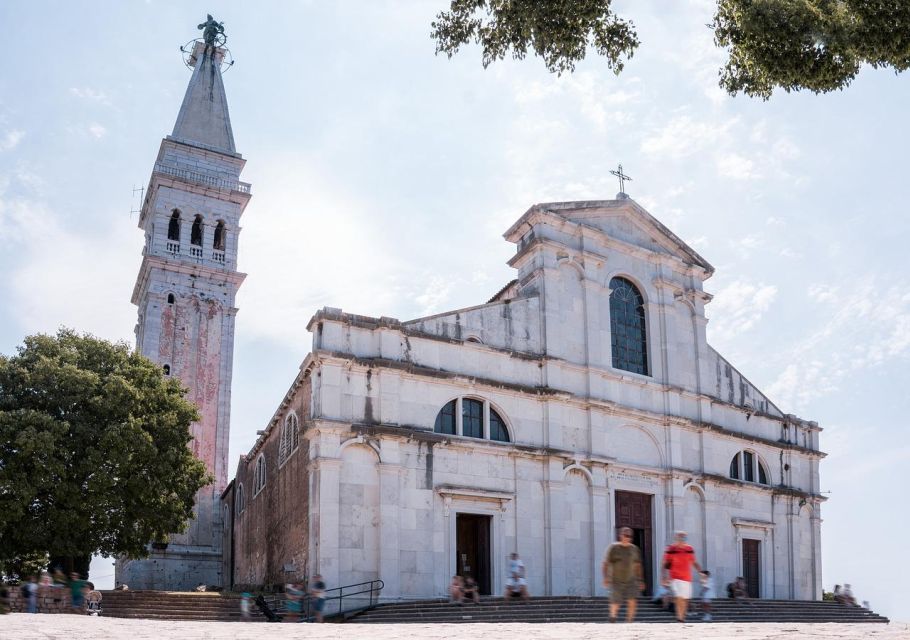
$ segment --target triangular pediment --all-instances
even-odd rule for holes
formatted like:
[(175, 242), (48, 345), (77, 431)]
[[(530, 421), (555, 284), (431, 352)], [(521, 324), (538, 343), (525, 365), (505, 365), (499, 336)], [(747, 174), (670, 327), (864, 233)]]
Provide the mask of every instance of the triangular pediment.
[(577, 224), (600, 231), (610, 238), (643, 249), (675, 257), (687, 264), (697, 265), (712, 274), (714, 269), (705, 259), (640, 205), (630, 198), (614, 200), (541, 203), (533, 206), (526, 215), (536, 211), (555, 215)]

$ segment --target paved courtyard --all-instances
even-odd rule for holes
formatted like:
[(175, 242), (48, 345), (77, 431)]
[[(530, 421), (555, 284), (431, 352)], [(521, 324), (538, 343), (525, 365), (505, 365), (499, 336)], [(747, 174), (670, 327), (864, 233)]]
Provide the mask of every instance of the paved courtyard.
[(508, 624), (460, 625), (443, 624), (379, 625), (336, 625), (153, 621), (64, 615), (43, 615), (11, 614), (0, 618), (0, 639), (5, 640), (243, 640), (277, 640), (295, 638), (369, 640), (462, 639), (468, 636), (490, 637), (499, 640), (644, 640), (677, 640), (681, 638), (755, 640), (791, 638), (862, 640), (907, 640), (910, 636), (910, 623), (852, 625), (830, 624), (690, 624), (683, 626), (667, 624), (600, 625), (594, 624), (558, 624), (536, 625)]

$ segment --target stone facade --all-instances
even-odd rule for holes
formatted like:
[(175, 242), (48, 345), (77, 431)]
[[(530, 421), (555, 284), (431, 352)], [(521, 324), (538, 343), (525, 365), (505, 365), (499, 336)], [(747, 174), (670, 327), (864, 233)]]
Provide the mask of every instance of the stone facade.
[(139, 220), (146, 237), (142, 262), (132, 298), (140, 312), (135, 336), (138, 351), (162, 365), (168, 375), (177, 376), (188, 389), (188, 396), (199, 408), (200, 420), (192, 425), (192, 452), (206, 464), (216, 481), (197, 493), (194, 515), (185, 533), (171, 535), (166, 545), (153, 545), (149, 559), (118, 559), (116, 566), (116, 582), (140, 589), (190, 589), (201, 583), (220, 586), (223, 582), (221, 549), (223, 534), (220, 497), (228, 482), (227, 462), (236, 293), (245, 276), (236, 270), (240, 218), (250, 198), (250, 186), (239, 181), (245, 160), (235, 151), (219, 69), (224, 51), (198, 43), (194, 56), (195, 67), (173, 134), (162, 141)]
[[(484, 571), (491, 593), (502, 593), (510, 551), (523, 555), (531, 594), (602, 595), (599, 561), (617, 526), (638, 518), (642, 543), (649, 547), (648, 580), (659, 580), (659, 555), (675, 529), (686, 529), (703, 565), (712, 570), (718, 587), (747, 572), (761, 598), (820, 599), (819, 425), (782, 412), (706, 342), (704, 281), (714, 273), (712, 266), (636, 203), (621, 193), (617, 200), (533, 205), (504, 235), (518, 249), (510, 262), (518, 276), (487, 304), (410, 321), (359, 316), (326, 307), (311, 319), (312, 349), (278, 411), (238, 467), (235, 480), (223, 498), (233, 540), (234, 584), (270, 585), (321, 572), (330, 587), (382, 578), (384, 599), (444, 596), (449, 579), (466, 564), (468, 545), (480, 545), (472, 571)], [(614, 366), (610, 283), (617, 276), (634, 285), (641, 296), (646, 338), (645, 375)], [(287, 463), (278, 462), (291, 408), (298, 417), (299, 448)], [(454, 434), (433, 428), (444, 406), (455, 406)], [(496, 415), (508, 434), (495, 440)], [(467, 437), (467, 423), (480, 430)], [(243, 510), (236, 493), (243, 484)]]

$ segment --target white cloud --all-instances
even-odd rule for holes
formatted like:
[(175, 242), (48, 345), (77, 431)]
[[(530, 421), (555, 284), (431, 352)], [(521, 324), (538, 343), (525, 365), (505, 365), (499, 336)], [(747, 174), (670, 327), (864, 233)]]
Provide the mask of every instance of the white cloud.
[(136, 272), (123, 266), (132, 264), (138, 269), (142, 238), (140, 233), (125, 221), (99, 233), (68, 227), (63, 221), (63, 217), (39, 200), (19, 199), (0, 201), (0, 246), (6, 252), (16, 251), (21, 257), (8, 272), (7, 280), (10, 314), (25, 332), (52, 332), (63, 325), (111, 339), (130, 339), (130, 331), (136, 320), (135, 308), (128, 303)]
[(813, 301), (820, 303), (832, 302), (837, 300), (838, 294), (838, 287), (836, 286), (824, 284), (814, 284), (809, 286), (808, 295)]
[(834, 392), (850, 377), (895, 360), (910, 358), (910, 283), (903, 281), (880, 285), (875, 277), (867, 276), (836, 285), (814, 284), (809, 287), (808, 295), (814, 302), (825, 306), (821, 321), (808, 336), (780, 354), (789, 363), (768, 390), (775, 397), (800, 409), (808, 405), (811, 401)]
[(97, 139), (99, 139), (105, 136), (108, 130), (102, 125), (98, 123), (91, 123), (87, 129), (90, 135)]
[(716, 293), (708, 308), (711, 321), (708, 326), (712, 342), (722, 343), (753, 328), (776, 299), (778, 290), (776, 286), (759, 283), (753, 283), (737, 280), (728, 285)]
[(71, 87), (69, 91), (71, 95), (81, 99), (97, 102), (104, 104), (109, 104), (108, 96), (103, 91), (94, 89), (90, 87)]
[(678, 159), (692, 155), (706, 148), (713, 146), (729, 134), (730, 130), (737, 122), (737, 118), (731, 118), (718, 122), (708, 120), (702, 121), (697, 120), (688, 115), (681, 115), (673, 118), (659, 129), (651, 132), (644, 140), (641, 145), (641, 151), (648, 155)]
[(0, 140), (0, 152), (14, 149), (21, 141), (25, 135), (24, 131), (15, 129), (6, 132)]
[(720, 175), (738, 180), (753, 180), (761, 177), (761, 173), (756, 170), (755, 165), (753, 161), (737, 153), (727, 153), (720, 156), (716, 159), (716, 164), (717, 170)]

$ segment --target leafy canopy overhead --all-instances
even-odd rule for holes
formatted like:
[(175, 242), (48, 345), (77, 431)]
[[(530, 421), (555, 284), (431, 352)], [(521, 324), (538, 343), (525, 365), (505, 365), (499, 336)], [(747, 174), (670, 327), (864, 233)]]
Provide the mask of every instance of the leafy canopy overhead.
[[(719, 85), (732, 95), (740, 93), (768, 99), (776, 87), (789, 91), (809, 90), (818, 93), (848, 87), (864, 63), (876, 68), (889, 67), (900, 73), (910, 67), (910, 0), (717, 0), (717, 9), (709, 28), (714, 30), (716, 45), (725, 49), (730, 57), (719, 72)], [(541, 57), (550, 72), (573, 71), (576, 63), (584, 59), (589, 46), (606, 59), (608, 67), (619, 74), (640, 43), (633, 23), (614, 14), (610, 0), (451, 0), (450, 10), (438, 13), (430, 35), (436, 40), (436, 51), (452, 57), (462, 46), (474, 41), (481, 46), (483, 67), (508, 55), (522, 60), (529, 51)]]
[(720, 85), (731, 94), (742, 92), (755, 97), (769, 98), (774, 88), (779, 87), (788, 92), (806, 89), (818, 93), (842, 89), (850, 84), (864, 63), (876, 68), (891, 67), (898, 73), (910, 67), (910, 3), (906, 0), (719, 0), (717, 12), (711, 27), (715, 30), (715, 42), (729, 51), (729, 58), (720, 73)]
[(195, 406), (184, 398), (185, 391), (177, 380), (164, 377), (158, 365), (131, 350), (125, 343), (115, 344), (63, 328), (55, 335), (29, 335), (14, 357), (0, 356), (0, 569), (13, 567), (32, 556), (80, 557), (91, 554), (145, 556), (148, 541), (166, 539), (169, 533), (183, 531), (192, 514), (195, 492), (212, 481), (204, 466), (189, 450), (190, 424), (199, 417)]
[(575, 63), (584, 59), (588, 46), (593, 46), (598, 53), (606, 58), (608, 66), (617, 73), (621, 72), (625, 58), (631, 57), (639, 42), (632, 23), (618, 18), (610, 9), (611, 0), (456, 0), (452, 0), (450, 11), (439, 13), (432, 25), (432, 36), (437, 40), (437, 53), (444, 52), (451, 58), (461, 47), (473, 40), (483, 47), (483, 67), (496, 60), (501, 60), (510, 52), (515, 59), (523, 59), (530, 49), (542, 58), (548, 70), (559, 73), (574, 70)]

